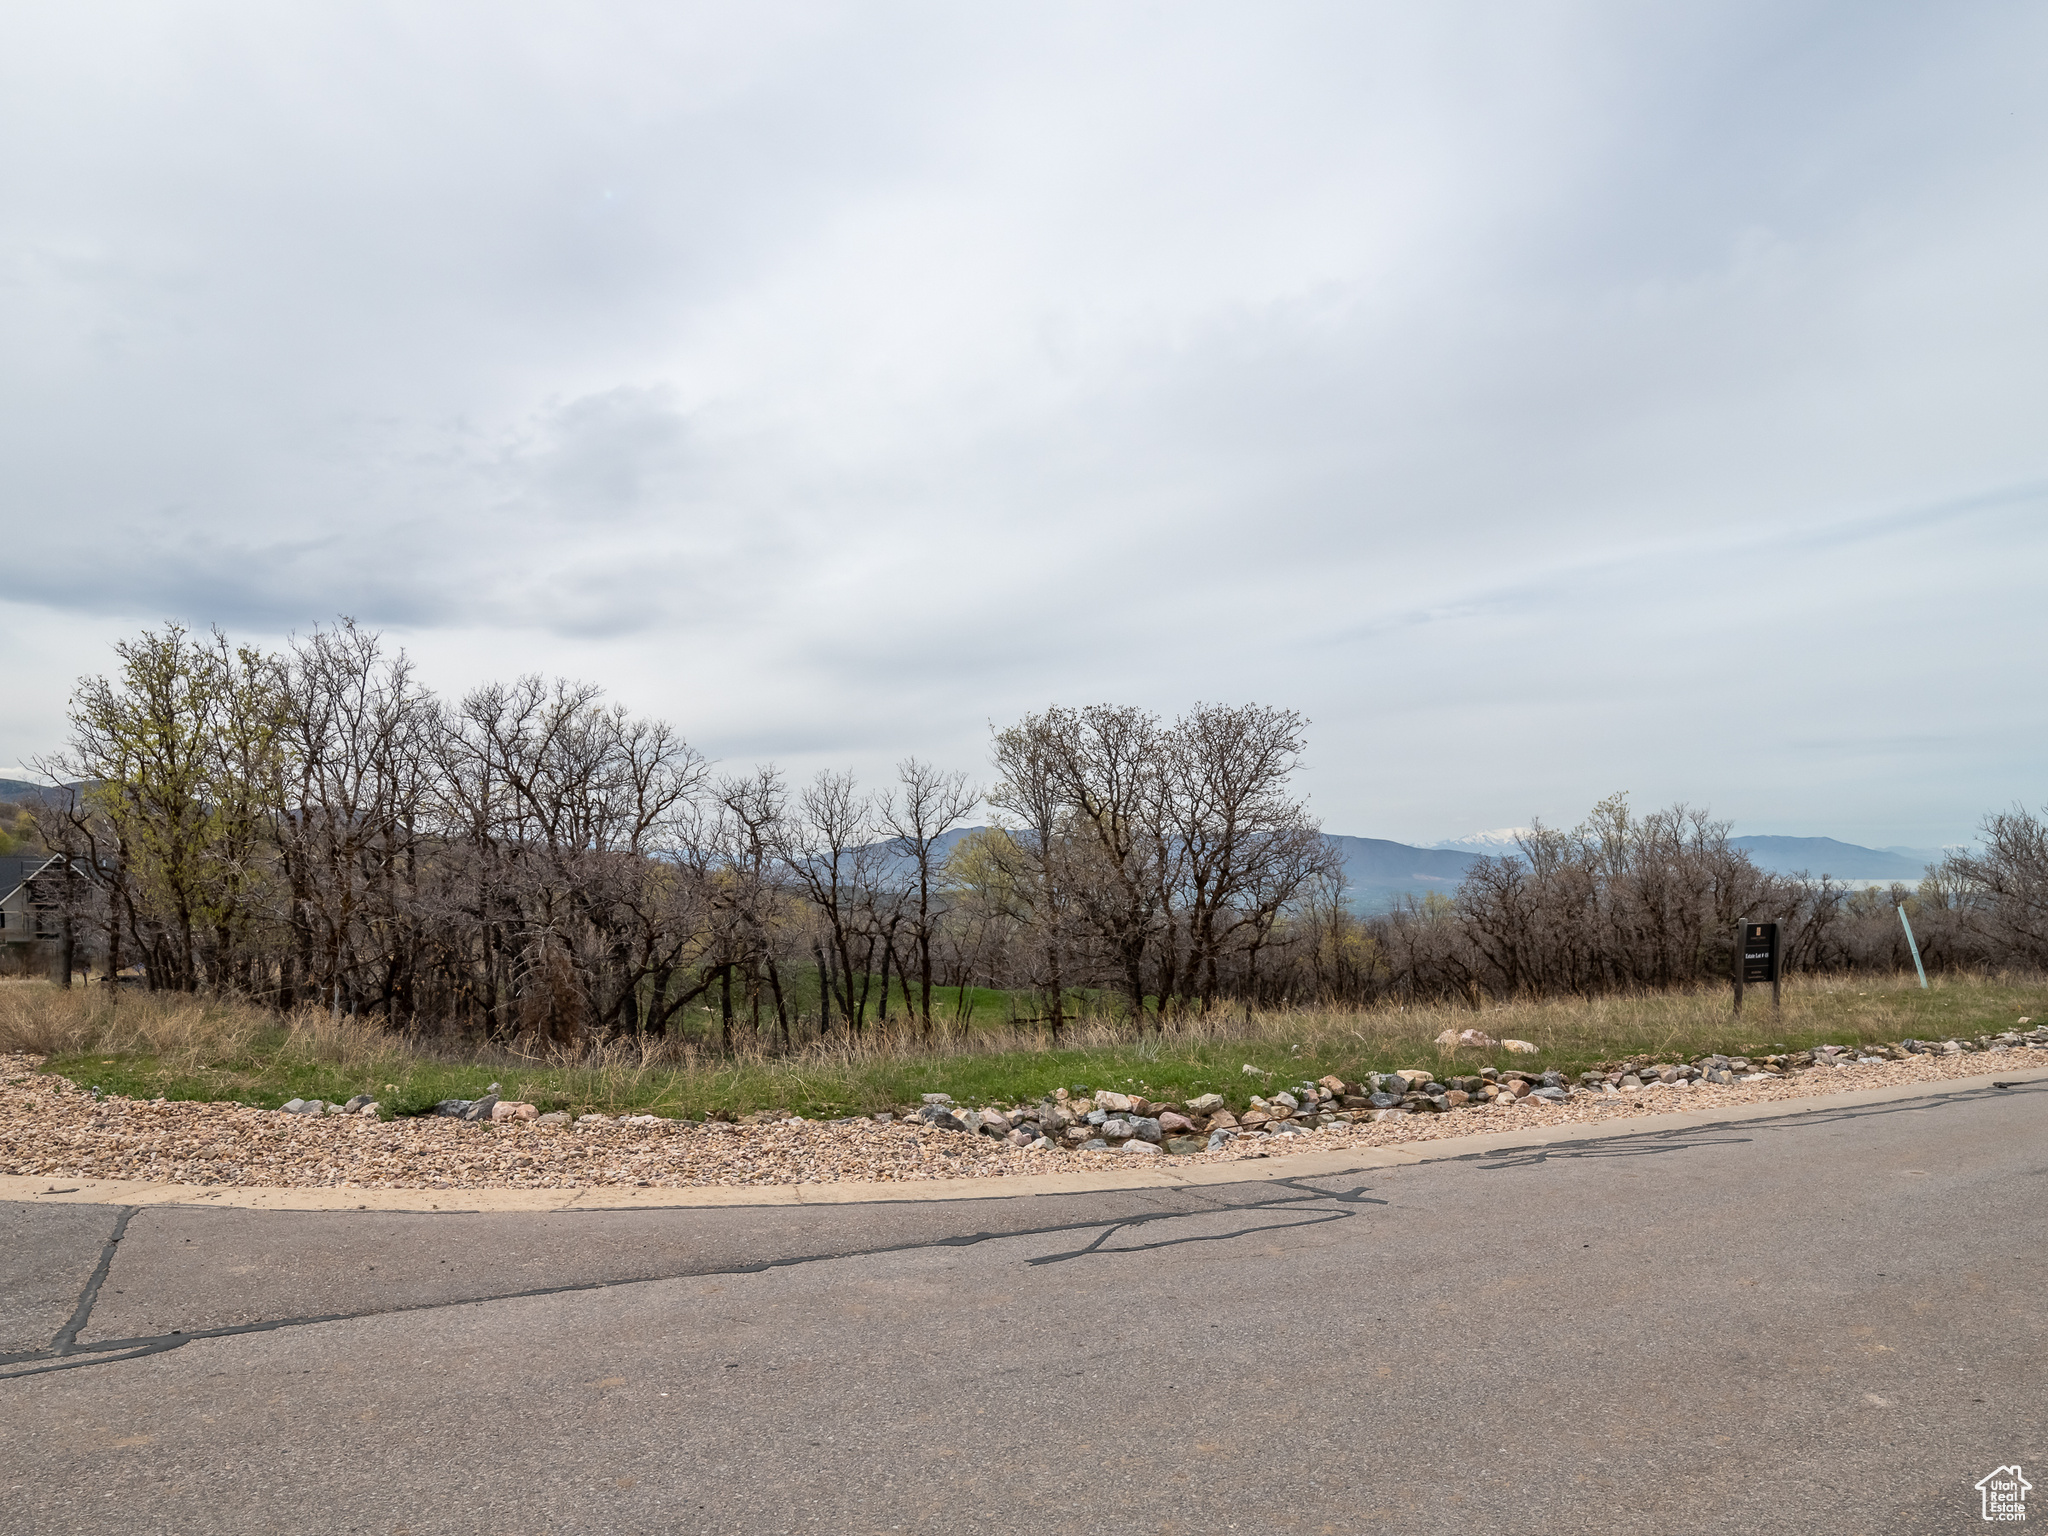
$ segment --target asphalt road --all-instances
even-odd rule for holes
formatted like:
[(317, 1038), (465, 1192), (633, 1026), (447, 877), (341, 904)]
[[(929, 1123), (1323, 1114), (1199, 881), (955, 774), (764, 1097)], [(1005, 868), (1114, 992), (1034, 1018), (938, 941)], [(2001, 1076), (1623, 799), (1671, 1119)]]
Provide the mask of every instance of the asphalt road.
[(2048, 1521), (2048, 1083), (1289, 1183), (976, 1201), (517, 1215), (257, 1212), (0, 1205), (0, 1438), (0, 1531), (59, 1532), (639, 1533), (971, 1530), (998, 1533), (1354, 1532), (1935, 1532), (1983, 1529), (1975, 1481), (2016, 1462), (2042, 1487), (2034, 1518)]

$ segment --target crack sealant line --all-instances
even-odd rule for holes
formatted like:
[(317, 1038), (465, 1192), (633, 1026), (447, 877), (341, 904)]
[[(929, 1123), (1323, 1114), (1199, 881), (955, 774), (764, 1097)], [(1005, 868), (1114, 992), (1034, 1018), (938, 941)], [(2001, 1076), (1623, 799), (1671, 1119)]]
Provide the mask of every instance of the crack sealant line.
[[(2, 1381), (162, 1354), (199, 1340), (231, 1338), (323, 1324), (390, 1317), (498, 1302), (584, 1293), (671, 1281), (758, 1274), (786, 1268), (900, 1253), (974, 1247), (988, 1242), (1100, 1229), (1103, 1235), (1082, 1252), (1100, 1252), (1106, 1256), (1172, 1245), (1161, 1242), (1130, 1250), (1101, 1248), (1118, 1231), (1164, 1220), (1188, 1219), (1240, 1211), (1254, 1214), (1321, 1200), (1385, 1205), (1387, 1201), (1365, 1197), (1364, 1186), (1343, 1192), (1297, 1188), (1269, 1198), (1193, 1211), (1156, 1211), (1133, 1216), (1063, 1223), (1014, 1231), (990, 1231), (839, 1252), (754, 1261), (720, 1268), (582, 1282), (350, 1312), (280, 1319), (75, 1345), (76, 1332), (91, 1309), (83, 1297), (66, 1347), (0, 1356), (0, 1366), (22, 1366), (0, 1371)], [(1356, 1213), (1347, 1209), (1301, 1222), (1251, 1228), (1201, 1239), (1215, 1241), (1347, 1217)], [(110, 1248), (87, 1291), (94, 1295), (112, 1255)], [(1054, 1261), (1079, 1257), (1078, 1253), (1056, 1256)]]
[(102, 1250), (94, 1270), (84, 1286), (71, 1316), (51, 1340), (50, 1351), (57, 1355), (68, 1355), (75, 1351), (77, 1337), (88, 1321), (100, 1290), (110, 1271), (118, 1246), (138, 1208), (131, 1206), (121, 1208)]

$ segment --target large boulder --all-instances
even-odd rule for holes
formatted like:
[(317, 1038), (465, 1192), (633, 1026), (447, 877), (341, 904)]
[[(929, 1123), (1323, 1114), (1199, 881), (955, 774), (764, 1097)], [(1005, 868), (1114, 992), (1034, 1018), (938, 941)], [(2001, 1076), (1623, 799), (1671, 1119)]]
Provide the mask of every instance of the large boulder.
[(1492, 1050), (1501, 1043), (1481, 1029), (1467, 1028), (1459, 1030), (1446, 1029), (1437, 1036), (1435, 1043), (1440, 1050), (1453, 1051), (1465, 1049)]

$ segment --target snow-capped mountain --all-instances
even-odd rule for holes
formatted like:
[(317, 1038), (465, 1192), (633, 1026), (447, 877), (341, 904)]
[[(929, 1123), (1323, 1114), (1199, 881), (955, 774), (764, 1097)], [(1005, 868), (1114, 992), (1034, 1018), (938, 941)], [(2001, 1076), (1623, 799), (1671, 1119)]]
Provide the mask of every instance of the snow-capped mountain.
[(1525, 836), (1532, 830), (1527, 827), (1510, 827), (1474, 833), (1464, 838), (1440, 840), (1430, 846), (1436, 849), (1450, 850), (1482, 854), (1491, 856), (1515, 850), (1518, 838)]

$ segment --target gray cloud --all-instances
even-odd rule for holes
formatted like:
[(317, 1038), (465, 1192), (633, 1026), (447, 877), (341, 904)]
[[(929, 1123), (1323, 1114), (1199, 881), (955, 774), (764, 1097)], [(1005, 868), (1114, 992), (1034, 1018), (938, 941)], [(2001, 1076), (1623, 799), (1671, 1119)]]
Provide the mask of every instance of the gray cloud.
[(1576, 811), (1612, 787), (1712, 801), (1746, 827), (1908, 844), (1957, 838), (1983, 808), (2042, 793), (2024, 604), (2045, 563), (2040, 432), (2048, 324), (2047, 107), (2030, 78), (2048, 20), (2012, 6), (1344, 7), (538, 7), (158, 8), (84, 5), (0, 17), (0, 476), (17, 582), (0, 610), (0, 637), (38, 636), (0, 717), (19, 752), (52, 744), (81, 637), (168, 617), (272, 636), (345, 612), (392, 629), (460, 686), (487, 670), (575, 670), (681, 722), (724, 754), (881, 767), (907, 752), (977, 764), (989, 721), (1056, 699), (1282, 698), (1317, 716), (1316, 801), (1339, 828), (1423, 839)]

